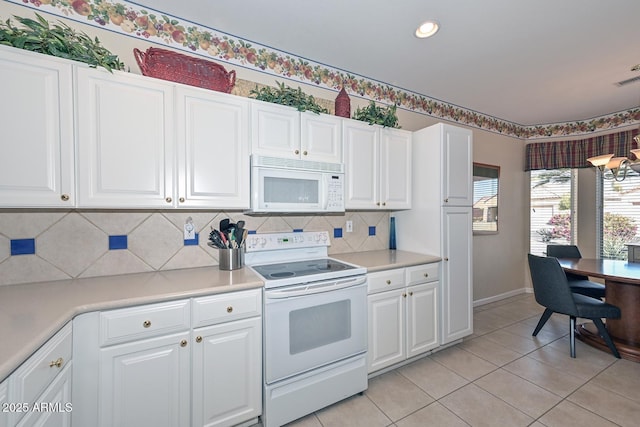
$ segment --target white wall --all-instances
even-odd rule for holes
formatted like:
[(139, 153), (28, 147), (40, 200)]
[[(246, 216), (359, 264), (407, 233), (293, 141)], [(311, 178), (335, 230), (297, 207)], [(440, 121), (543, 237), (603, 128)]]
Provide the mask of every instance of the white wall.
[(521, 291), (525, 285), (525, 265), (529, 242), (529, 183), (528, 174), (524, 172), (524, 143), (516, 139), (481, 131), (474, 131), (474, 161), (476, 162), (500, 166), (498, 205), (498, 234), (475, 235), (473, 239), (474, 261), (474, 302), (487, 302), (497, 297), (507, 296)]

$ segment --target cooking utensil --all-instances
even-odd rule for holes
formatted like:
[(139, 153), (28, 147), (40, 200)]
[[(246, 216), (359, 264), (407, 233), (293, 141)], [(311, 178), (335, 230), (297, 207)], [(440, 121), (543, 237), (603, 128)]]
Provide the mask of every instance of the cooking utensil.
[(212, 229), (212, 230), (209, 236), (210, 243), (209, 244), (210, 246), (220, 248), (226, 248), (226, 246), (220, 236), (220, 232), (218, 230)]

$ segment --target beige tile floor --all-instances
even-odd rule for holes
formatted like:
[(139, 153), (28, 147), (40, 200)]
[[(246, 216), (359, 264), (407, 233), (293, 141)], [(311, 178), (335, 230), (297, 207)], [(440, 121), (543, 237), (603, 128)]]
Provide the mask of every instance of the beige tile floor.
[(531, 334), (543, 310), (535, 301), (532, 294), (524, 294), (476, 308), (474, 312), (474, 334), (457, 345), (370, 379), (368, 389), (364, 394), (347, 399), (292, 423), (287, 427), (361, 426), (365, 427), (388, 426), (406, 427), (415, 426), (531, 426), (536, 427), (577, 426), (640, 426), (640, 363), (616, 359), (608, 353), (591, 348), (577, 341), (577, 359), (569, 358), (569, 317), (554, 314), (535, 339)]

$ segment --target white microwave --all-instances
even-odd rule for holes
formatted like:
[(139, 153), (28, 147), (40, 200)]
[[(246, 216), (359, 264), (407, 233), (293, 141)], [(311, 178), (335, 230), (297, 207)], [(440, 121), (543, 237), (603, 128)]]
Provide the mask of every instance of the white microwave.
[(251, 155), (251, 208), (249, 213), (268, 213), (272, 212), (289, 213), (325, 213), (344, 212), (344, 164), (332, 163)]

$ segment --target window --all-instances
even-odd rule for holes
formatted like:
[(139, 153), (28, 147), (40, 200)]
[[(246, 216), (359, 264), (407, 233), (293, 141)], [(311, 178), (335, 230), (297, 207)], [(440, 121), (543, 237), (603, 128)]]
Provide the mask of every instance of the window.
[(546, 244), (571, 244), (577, 240), (574, 232), (576, 220), (574, 186), (577, 181), (576, 176), (576, 171), (571, 169), (556, 169), (552, 170), (531, 170), (530, 219), (530, 253), (538, 255), (546, 255)]
[(599, 172), (601, 192), (600, 190), (601, 199), (599, 216), (601, 227), (599, 231), (600, 255), (603, 259), (627, 259), (627, 243), (640, 243), (640, 234), (638, 229), (640, 225), (640, 175), (636, 172), (629, 169), (625, 179), (619, 182), (614, 180), (607, 171), (604, 180)]
[(499, 179), (500, 167), (477, 163), (473, 163), (473, 234), (495, 234), (498, 230), (498, 199)]

